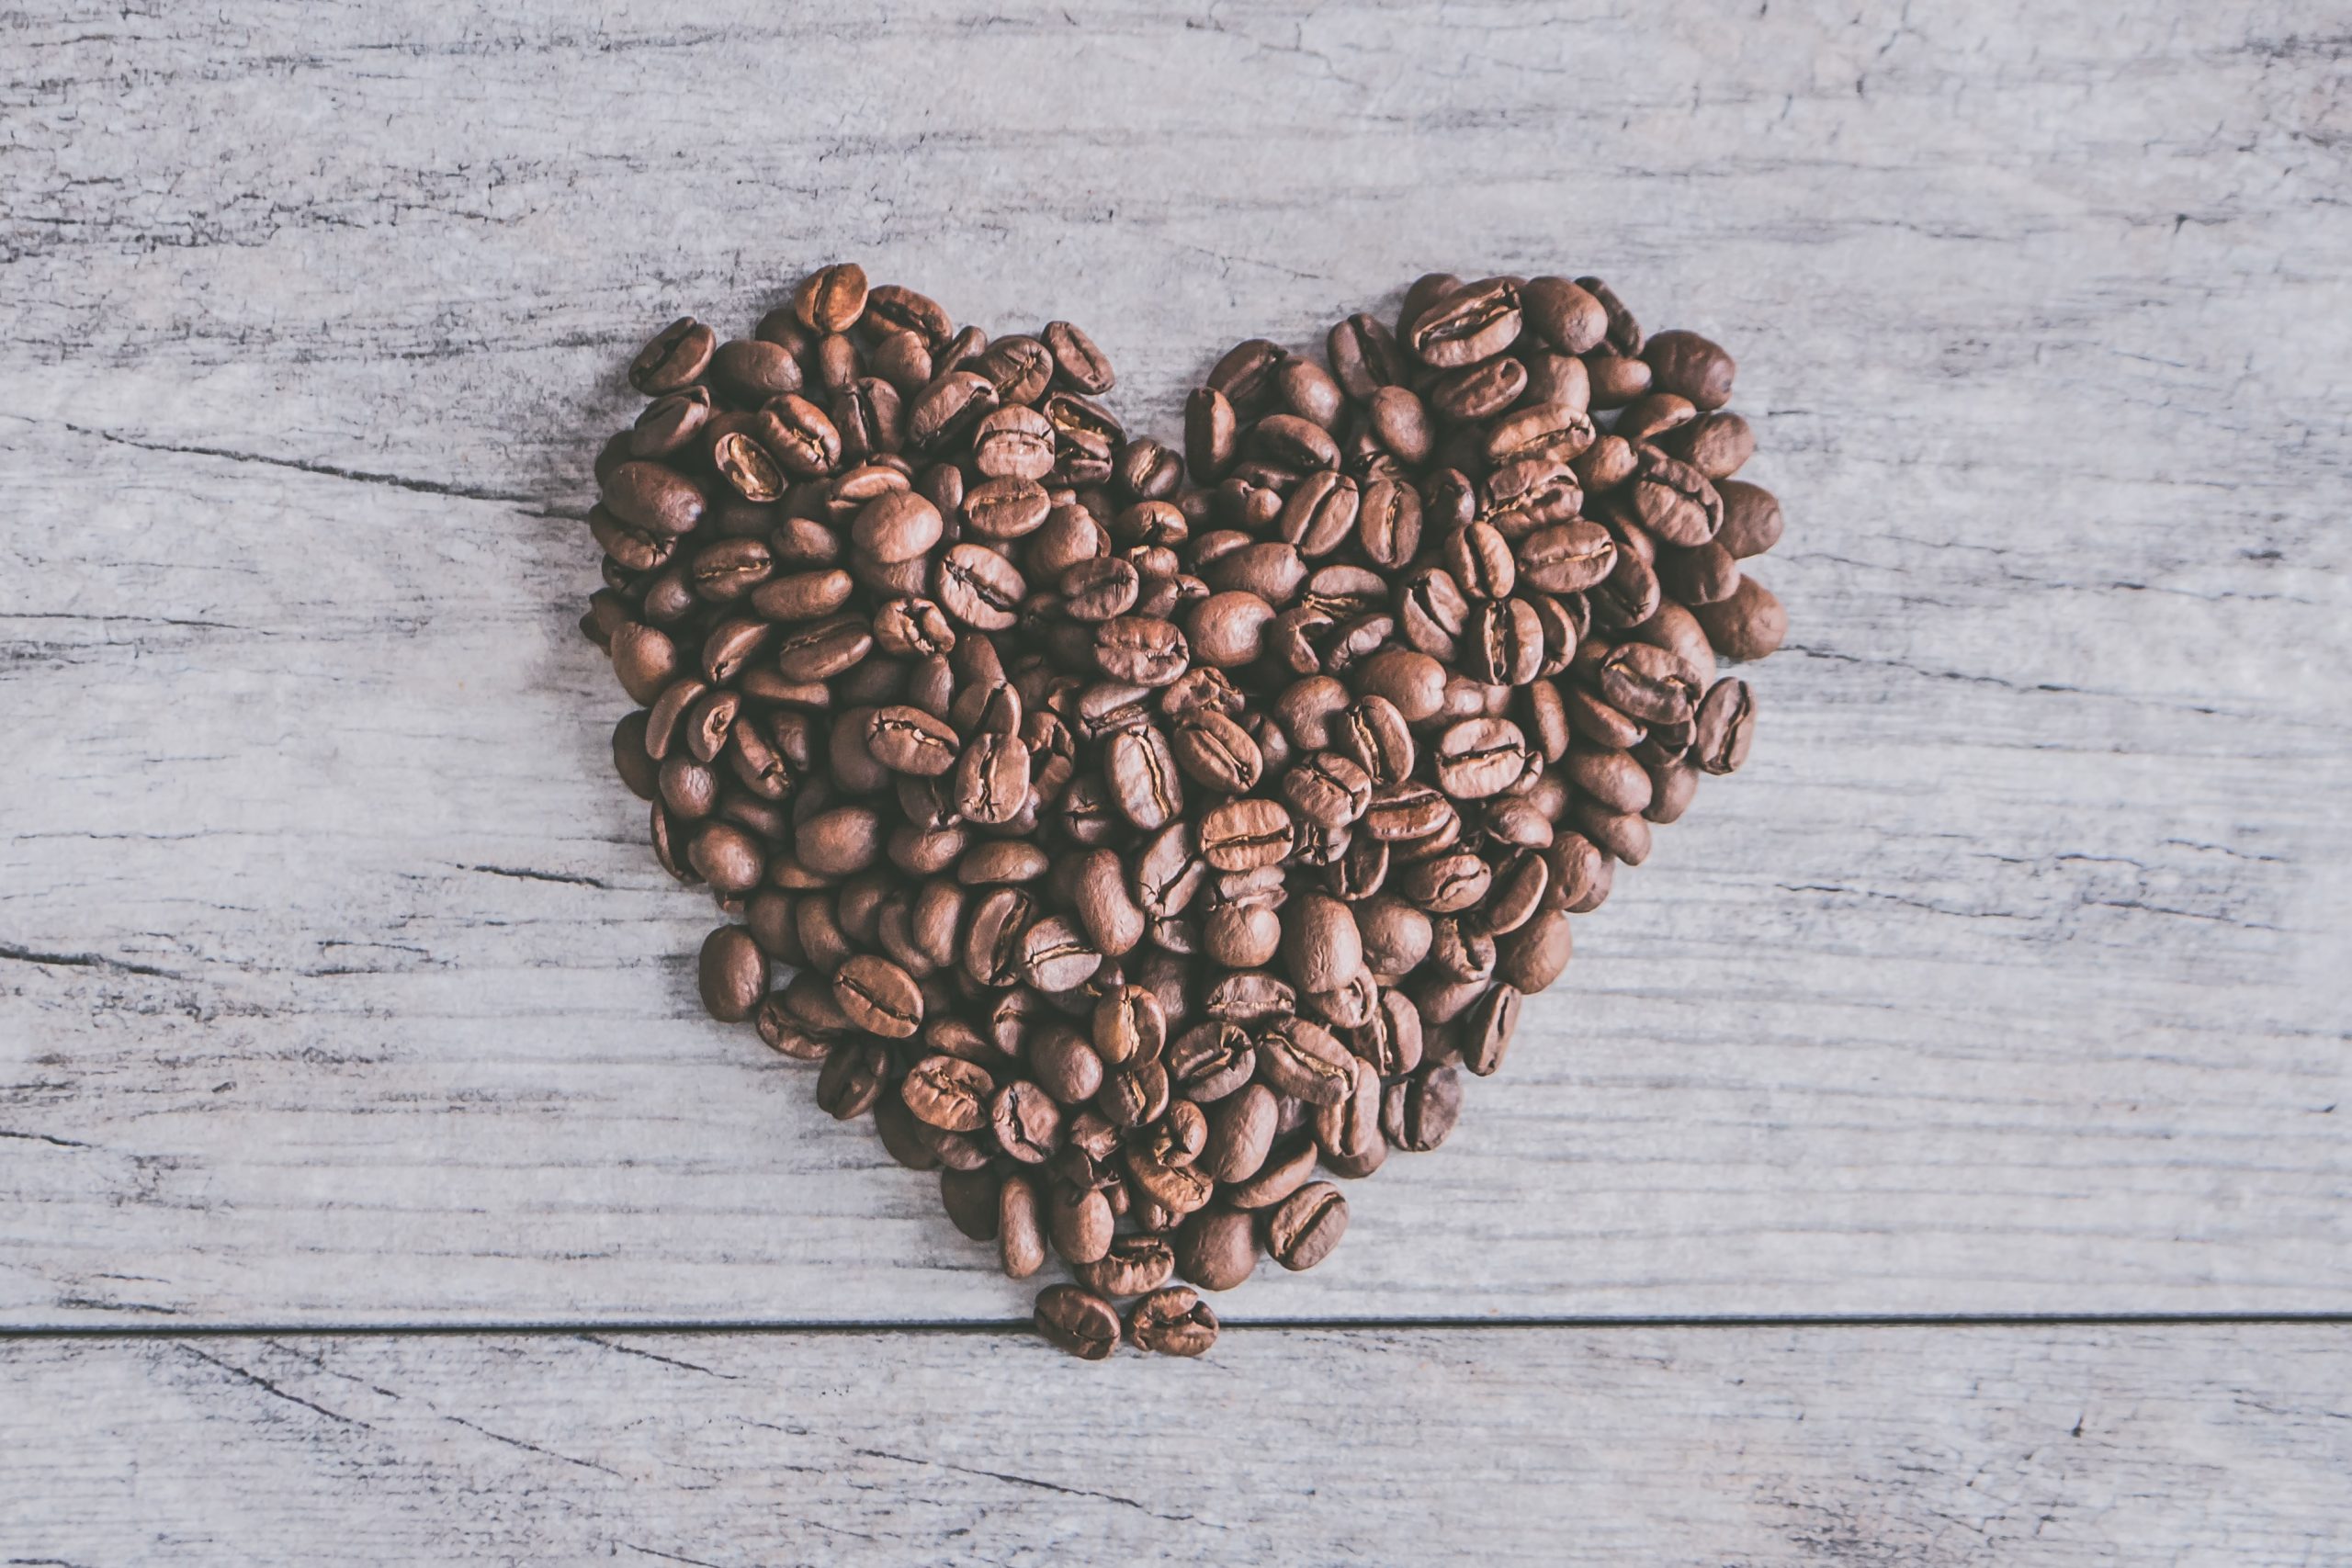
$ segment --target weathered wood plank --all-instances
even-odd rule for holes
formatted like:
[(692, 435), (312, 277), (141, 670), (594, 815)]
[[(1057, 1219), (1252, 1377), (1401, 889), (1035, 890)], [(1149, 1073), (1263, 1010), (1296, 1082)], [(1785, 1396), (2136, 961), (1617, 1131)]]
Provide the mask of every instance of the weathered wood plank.
[(1579, 934), (1580, 959), (1442, 1155), (1390, 1163), (1330, 1266), (1235, 1297), (1236, 1314), (2284, 1310), (2339, 1306), (2352, 1280), (2345, 1049), (2352, 1003), (2352, 578), (2345, 573), (2351, 108), (2341, 6), (2070, 6), (1655, 7), (1218, 5), (1216, 8), (844, 6), (820, 23), (747, 6), (646, 5), (595, 28), (556, 8), (46, 6), (1, 17), (0, 700), (13, 753), (0, 813), (0, 1304), (8, 1322), (1008, 1317), (1025, 1307), (863, 1134), (818, 1116), (800, 1073), (695, 1017), (685, 967), (707, 908), (652, 869), (602, 752), (619, 699), (569, 622), (594, 573), (578, 529), (586, 455), (625, 405), (616, 370), (643, 329), (684, 307), (743, 324), (809, 261), (853, 252), (997, 327), (1067, 313), (1120, 358), (1123, 407), (1156, 425), (1217, 347), (1259, 330), (1293, 344), (1429, 265), (1599, 268), (1657, 324), (1697, 324), (1735, 344), (1793, 536), (1763, 574), (1794, 607), (1792, 649), (1762, 670), (1763, 740)]
[(1236, 1331), (1205, 1363), (1074, 1363), (1035, 1342), (992, 1334), (118, 1340), (0, 1344), (1, 1560), (117, 1565), (171, 1562), (866, 1563), (1455, 1562), (1782, 1565), (2318, 1564), (2352, 1554), (2352, 1512), (2341, 1479), (2352, 1461), (2352, 1357), (2340, 1329)]

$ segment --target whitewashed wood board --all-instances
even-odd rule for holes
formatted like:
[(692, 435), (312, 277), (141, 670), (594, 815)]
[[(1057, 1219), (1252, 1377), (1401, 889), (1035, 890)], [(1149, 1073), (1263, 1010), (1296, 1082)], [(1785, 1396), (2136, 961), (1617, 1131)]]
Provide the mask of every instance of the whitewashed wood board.
[(852, 254), (995, 328), (1078, 319), (1119, 359), (1132, 423), (1159, 430), (1214, 353), (1253, 332), (1297, 344), (1428, 267), (1601, 270), (1655, 325), (1697, 325), (1733, 345), (1792, 536), (1759, 572), (1792, 606), (1792, 647), (1760, 670), (1761, 740), (1577, 934), (1579, 958), (1441, 1155), (1390, 1162), (1331, 1265), (1235, 1295), (1237, 1317), (2328, 1310), (2352, 1287), (2345, 1052), (2352, 1003), (2352, 606), (2345, 540), (2352, 120), (2342, 6), (836, 6), (820, 19), (738, 4), (612, 10), (42, 6), (0, 17), (0, 705), (12, 756), (0, 796), (0, 1316), (14, 1324), (1010, 1320), (1026, 1306), (868, 1137), (814, 1111), (805, 1073), (696, 1016), (687, 969), (709, 907), (655, 871), (604, 751), (621, 698), (570, 623), (593, 581), (585, 459), (627, 406), (616, 370), (645, 330), (685, 309), (741, 330), (808, 264)]
[(1205, 1362), (1073, 1362), (1035, 1341), (990, 1334), (187, 1338), (0, 1344), (11, 1401), (0, 1404), (0, 1561), (30, 1563), (655, 1563), (1464, 1562), (1935, 1568), (2116, 1563), (2311, 1568), (2352, 1558), (2342, 1477), (2352, 1465), (2352, 1352), (2340, 1329), (2271, 1328), (1234, 1331)]

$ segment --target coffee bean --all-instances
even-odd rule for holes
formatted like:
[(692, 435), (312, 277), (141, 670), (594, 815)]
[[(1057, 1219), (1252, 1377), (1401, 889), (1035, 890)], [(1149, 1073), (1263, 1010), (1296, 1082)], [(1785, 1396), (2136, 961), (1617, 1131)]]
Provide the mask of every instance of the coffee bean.
[(1701, 703), (1697, 713), (1693, 751), (1699, 766), (1711, 774), (1726, 774), (1736, 771), (1746, 759), (1751, 741), (1755, 709), (1751, 690), (1746, 682), (1733, 678), (1718, 682)]
[(1214, 1104), (1249, 1082), (1257, 1067), (1256, 1045), (1246, 1030), (1234, 1022), (1219, 1021), (1197, 1025), (1171, 1042), (1165, 1051), (1166, 1070), (1173, 1085), (1197, 1104)]
[(1349, 905), (1320, 894), (1307, 893), (1294, 900), (1283, 928), (1283, 954), (1288, 971), (1300, 990), (1324, 992), (1345, 984), (1363, 967), (1363, 943), (1354, 916)]
[(1210, 866), (1227, 873), (1278, 863), (1291, 852), (1296, 838), (1291, 816), (1280, 802), (1255, 796), (1228, 800), (1211, 808), (1201, 819), (1197, 831), (1201, 857)]
[(1778, 649), (1786, 633), (1787, 615), (1776, 597), (1751, 577), (1744, 577), (1729, 597), (1720, 602), (1694, 607), (1692, 611), (1715, 650), (1724, 658), (1740, 660), (1760, 659)]
[(1330, 1182), (1314, 1182), (1299, 1189), (1274, 1209), (1268, 1218), (1267, 1249), (1283, 1267), (1293, 1271), (1304, 1270), (1324, 1260), (1338, 1246), (1347, 1228), (1349, 1211), (1345, 1196)]
[(1028, 1176), (1012, 1175), (1003, 1178), (998, 1191), (997, 1235), (1001, 1269), (1009, 1278), (1024, 1279), (1034, 1275), (1046, 1260), (1043, 1212), (1035, 1181)]
[(1665, 649), (1643, 643), (1618, 644), (1601, 661), (1598, 672), (1601, 697), (1617, 710), (1646, 724), (1679, 724), (1692, 718), (1700, 694), (1697, 676), (1679, 657)]
[(834, 1045), (827, 1054), (817, 1083), (816, 1097), (820, 1107), (836, 1120), (850, 1121), (870, 1110), (880, 1097), (888, 1078), (889, 1064), (888, 1049), (876, 1042), (846, 1042)]
[(1092, 1016), (1092, 1044), (1102, 1061), (1113, 1066), (1159, 1058), (1166, 1046), (1167, 1024), (1165, 1012), (1154, 993), (1140, 986), (1125, 986), (1097, 1002)]
[(1637, 465), (1628, 492), (1634, 515), (1642, 526), (1662, 542), (1688, 548), (1705, 544), (1716, 536), (1724, 521), (1724, 502), (1712, 483), (1697, 469), (1670, 457), (1655, 446), (1640, 445), (1635, 447)]
[(1335, 1103), (1348, 1093), (1353, 1081), (1353, 1057), (1340, 1043), (1320, 1025), (1294, 1017), (1276, 1019), (1260, 1030), (1256, 1037), (1259, 1074), (1271, 1088), (1315, 1106)]
[(1652, 368), (1656, 387), (1688, 399), (1702, 411), (1720, 408), (1730, 399), (1736, 368), (1731, 355), (1711, 341), (1696, 333), (1679, 330), (1654, 333), (1639, 352)]
[(834, 975), (833, 987), (837, 1002), (854, 1024), (869, 1032), (890, 1038), (904, 1038), (914, 1033), (923, 1020), (923, 1003), (920, 987), (904, 969), (884, 958), (863, 953), (848, 958)]
[(1203, 1356), (1214, 1346), (1220, 1327), (1215, 1313), (1193, 1290), (1179, 1286), (1156, 1291), (1133, 1305), (1126, 1320), (1127, 1337), (1139, 1348), (1151, 1352), (1190, 1358)]
[(944, 1131), (962, 1133), (974, 1132), (989, 1122), (994, 1086), (987, 1070), (972, 1061), (942, 1055), (922, 1058), (908, 1072), (900, 1091), (906, 1106), (921, 1122)]
[(650, 396), (679, 391), (701, 377), (716, 349), (717, 337), (711, 329), (689, 317), (679, 319), (646, 344), (630, 363), (628, 378), (636, 389)]
[(1459, 1117), (1462, 1093), (1458, 1071), (1450, 1065), (1435, 1064), (1388, 1085), (1384, 1091), (1381, 1123), (1389, 1145), (1410, 1152), (1429, 1152), (1440, 1146), (1452, 1132)]
[(1246, 1280), (1256, 1266), (1260, 1255), (1254, 1222), (1249, 1212), (1213, 1205), (1192, 1215), (1177, 1231), (1174, 1246), (1177, 1270), (1183, 1279), (1205, 1290), (1230, 1290)]
[(1038, 1084), (1026, 1080), (1015, 1080), (999, 1089), (989, 1105), (989, 1122), (999, 1147), (1014, 1160), (1032, 1165), (1043, 1163), (1057, 1151), (1061, 1144), (1062, 1113), (1058, 1105)]
[(1115, 382), (1111, 364), (1088, 335), (1080, 329), (1066, 321), (1050, 321), (1040, 334), (1051, 355), (1056, 371), (1064, 383), (1085, 394), (1099, 395), (1111, 389)]
[(985, 1168), (976, 1171), (962, 1171), (950, 1168), (942, 1169), (940, 1185), (943, 1207), (958, 1231), (975, 1242), (991, 1242), (998, 1238), (1000, 1219), (999, 1205), (1002, 1177)]
[(707, 1010), (720, 1021), (738, 1021), (749, 1016), (766, 992), (766, 957), (742, 926), (726, 925), (713, 931), (703, 945), (698, 966), (699, 991)]
[(1023, 982), (1048, 993), (1070, 992), (1089, 979), (1102, 964), (1102, 955), (1088, 944), (1084, 935), (1069, 918), (1057, 915), (1048, 917), (1030, 926), (1019, 942), (1018, 967)]
[(1403, 340), (1421, 363), (1441, 369), (1459, 367), (1487, 359), (1510, 348), (1519, 335), (1522, 325), (1518, 288), (1508, 279), (1493, 279), (1461, 289), (1430, 305), (1411, 320)]
[(1045, 1201), (1048, 1233), (1055, 1251), (1067, 1264), (1080, 1265), (1098, 1261), (1108, 1254), (1116, 1221), (1102, 1191), (1057, 1186)]

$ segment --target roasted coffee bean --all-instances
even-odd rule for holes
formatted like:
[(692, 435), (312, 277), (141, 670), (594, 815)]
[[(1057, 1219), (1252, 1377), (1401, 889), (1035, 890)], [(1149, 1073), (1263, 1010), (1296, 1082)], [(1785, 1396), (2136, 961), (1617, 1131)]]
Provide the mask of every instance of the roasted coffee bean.
[(1680, 724), (1692, 718), (1700, 694), (1698, 677), (1678, 655), (1645, 643), (1618, 644), (1600, 662), (1598, 672), (1600, 695), (1611, 706), (1645, 724)]
[(726, 925), (714, 930), (702, 947), (698, 968), (699, 988), (706, 1009), (720, 1021), (737, 1021), (748, 1017), (767, 991), (767, 960), (744, 926)]
[(1271, 1088), (1312, 1105), (1332, 1104), (1346, 1095), (1352, 1083), (1352, 1055), (1324, 1028), (1302, 1018), (1277, 1018), (1259, 1030), (1256, 1038), (1259, 1074)]
[(1687, 398), (1702, 411), (1721, 408), (1730, 399), (1736, 369), (1731, 355), (1711, 341), (1696, 333), (1679, 330), (1654, 333), (1638, 352), (1653, 371), (1654, 384), (1663, 390)]
[(1021, 573), (1002, 556), (976, 543), (960, 543), (951, 546), (938, 563), (935, 597), (942, 608), (956, 621), (986, 631), (1007, 631), (1018, 623), (1018, 607), (1028, 589)]
[(1291, 815), (1280, 802), (1255, 796), (1227, 800), (1209, 809), (1200, 821), (1197, 832), (1201, 857), (1211, 868), (1232, 873), (1277, 863), (1289, 855), (1296, 840)]
[(1173, 1250), (1166, 1237), (1148, 1235), (1127, 1235), (1114, 1237), (1103, 1258), (1072, 1270), (1082, 1284), (1104, 1296), (1130, 1296), (1155, 1291), (1165, 1285), (1175, 1270)]
[(1692, 756), (1706, 773), (1725, 774), (1735, 772), (1746, 759), (1751, 741), (1755, 710), (1752, 693), (1747, 683), (1734, 678), (1718, 682), (1708, 693), (1698, 707)]
[(1036, 1179), (1028, 1176), (1013, 1175), (1003, 1178), (998, 1191), (997, 1238), (999, 1242), (1001, 1265), (1006, 1276), (1020, 1280), (1033, 1275), (1045, 1264), (1046, 1253), (1044, 1210)]
[(971, 1133), (989, 1123), (994, 1086), (988, 1071), (974, 1062), (944, 1055), (924, 1057), (910, 1068), (900, 1089), (901, 1097), (917, 1120), (938, 1130), (956, 1133)]
[(1633, 514), (1642, 526), (1664, 543), (1688, 548), (1708, 543), (1721, 529), (1724, 513), (1723, 500), (1709, 479), (1696, 468), (1672, 458), (1656, 446), (1637, 445), (1637, 467), (1628, 491)]
[(1195, 1103), (1209, 1104), (1221, 1100), (1250, 1081), (1258, 1066), (1255, 1043), (1246, 1030), (1235, 1022), (1217, 1021), (1197, 1025), (1170, 1043), (1165, 1053), (1166, 1070), (1174, 1087)]
[(888, 1050), (877, 1042), (843, 1042), (828, 1051), (817, 1084), (816, 1095), (819, 1106), (836, 1120), (850, 1121), (870, 1110), (881, 1095), (889, 1072)]
[(1215, 1344), (1220, 1327), (1215, 1312), (1191, 1289), (1176, 1286), (1153, 1292), (1131, 1306), (1126, 1321), (1127, 1337), (1138, 1348), (1150, 1352), (1189, 1358), (1204, 1356)]
[(1297, 1190), (1273, 1210), (1267, 1221), (1267, 1250), (1285, 1269), (1295, 1271), (1314, 1267), (1330, 1255), (1345, 1234), (1349, 1213), (1347, 1200), (1336, 1186), (1328, 1182), (1314, 1182)]
[(1068, 1264), (1081, 1265), (1097, 1261), (1108, 1254), (1116, 1221), (1102, 1190), (1057, 1186), (1045, 1201), (1047, 1233), (1056, 1253)]
[(1473, 364), (1506, 351), (1519, 336), (1522, 323), (1518, 288), (1509, 279), (1492, 279), (1459, 290), (1428, 306), (1408, 323), (1403, 341), (1423, 364), (1444, 370)]
[(716, 333), (708, 327), (689, 317), (679, 319), (646, 344), (628, 366), (628, 380), (637, 390), (650, 396), (678, 391), (701, 378), (717, 346)]
[(884, 958), (862, 953), (847, 959), (834, 975), (833, 987), (837, 1002), (854, 1023), (872, 1033), (893, 1039), (911, 1036), (921, 1026), (924, 1011), (921, 987), (904, 969)]
[(1053, 321), (1046, 324), (1040, 336), (1051, 355), (1056, 372), (1063, 383), (1091, 396), (1108, 392), (1114, 384), (1114, 374), (1108, 359), (1083, 331), (1066, 321)]
[(1303, 991), (1325, 991), (1344, 985), (1363, 968), (1363, 944), (1351, 906), (1320, 893), (1306, 893), (1294, 899), (1283, 921), (1283, 951), (1287, 970), (1295, 985)]
[(1110, 1303), (1075, 1285), (1052, 1285), (1041, 1292), (1035, 1304), (1035, 1318), (1041, 1334), (1055, 1347), (1085, 1360), (1100, 1360), (1107, 1358), (1119, 1345), (1123, 1327), (1117, 1311)]
[(1390, 1146), (1410, 1152), (1428, 1152), (1440, 1146), (1453, 1129), (1460, 1113), (1462, 1093), (1459, 1072), (1450, 1065), (1438, 1064), (1428, 1066), (1387, 1086), (1383, 1091), (1382, 1129)]
[(1216, 1291), (1230, 1290), (1246, 1280), (1254, 1269), (1260, 1255), (1254, 1219), (1249, 1212), (1214, 1205), (1191, 1215), (1177, 1231), (1174, 1247), (1177, 1271), (1183, 1279), (1204, 1289)]
[(1692, 611), (1715, 650), (1724, 658), (1739, 660), (1760, 659), (1778, 649), (1786, 633), (1786, 613), (1776, 597), (1751, 577), (1743, 577), (1730, 596), (1721, 602), (1693, 607)]
[[(1059, 1150), (1063, 1115), (1058, 1105), (1038, 1084), (1026, 1080), (1016, 1080), (997, 1090), (989, 1109), (989, 1123), (998, 1145), (1008, 1156), (1024, 1164), (1041, 1164)], [(911, 1071), (908, 1081), (911, 1086), (915, 1076)]]
[(1471, 1073), (1488, 1077), (1499, 1068), (1505, 1053), (1515, 1032), (1521, 1005), (1521, 993), (1509, 983), (1497, 983), (1467, 1011), (1463, 1021), (1463, 1064)]
[(1448, 728), (1440, 738), (1432, 759), (1440, 788), (1457, 800), (1481, 799), (1502, 793), (1517, 784), (1535, 761), (1518, 727), (1506, 719), (1482, 717), (1464, 720)]
[(1167, 1016), (1155, 993), (1143, 987), (1130, 985), (1108, 994), (1096, 1004), (1092, 1017), (1092, 1043), (1100, 1058), (1112, 1066), (1158, 1059), (1165, 1048), (1167, 1037)]

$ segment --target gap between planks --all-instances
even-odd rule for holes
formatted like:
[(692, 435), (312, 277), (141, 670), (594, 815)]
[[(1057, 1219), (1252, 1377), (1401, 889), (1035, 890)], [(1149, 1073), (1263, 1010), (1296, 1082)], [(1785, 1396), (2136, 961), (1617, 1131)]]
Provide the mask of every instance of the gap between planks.
[[(2352, 1326), (2352, 1311), (2324, 1312), (2011, 1314), (1790, 1314), (1675, 1316), (1365, 1317), (1362, 1316), (1220, 1321), (1223, 1332), (1414, 1332), (1539, 1330), (1967, 1329), (1998, 1330), (2038, 1327)], [(248, 1323), (177, 1325), (167, 1324), (0, 1327), (0, 1342), (271, 1337), (363, 1338), (422, 1337), (560, 1337), (606, 1333), (642, 1336), (769, 1335), (837, 1337), (926, 1334), (976, 1336), (1035, 1332), (1027, 1319), (868, 1321), (777, 1320), (636, 1320), (585, 1319), (421, 1324)]]

